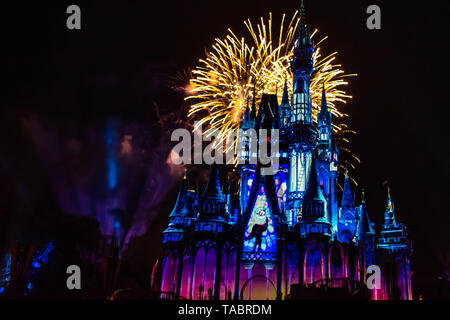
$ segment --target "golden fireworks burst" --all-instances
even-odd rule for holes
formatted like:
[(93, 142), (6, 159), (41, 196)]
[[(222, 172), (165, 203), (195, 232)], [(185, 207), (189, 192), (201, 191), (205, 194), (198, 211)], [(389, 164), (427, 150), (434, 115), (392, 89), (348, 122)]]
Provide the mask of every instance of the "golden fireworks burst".
[[(286, 79), (291, 95), (292, 81), (292, 75), (290, 71), (290, 63), (296, 43), (297, 28), (299, 21), (298, 10), (288, 22), (283, 14), (278, 36), (274, 38), (272, 32), (273, 21), (271, 12), (267, 23), (262, 17), (256, 28), (248, 18), (244, 23), (249, 34), (249, 41), (244, 37), (238, 38), (232, 30), (228, 29), (228, 33), (225, 39), (216, 39), (206, 58), (199, 60), (199, 64), (192, 72), (192, 78), (189, 83), (187, 100), (191, 102), (188, 117), (197, 117), (197, 122), (194, 130), (200, 127), (206, 127), (205, 134), (209, 135), (218, 132), (217, 142), (225, 141), (231, 132), (239, 128), (248, 102), (252, 100), (254, 94), (257, 102), (263, 93), (277, 93), (281, 101), (282, 87)], [(346, 78), (356, 74), (346, 74), (341, 65), (335, 63), (337, 52), (323, 57), (319, 45), (328, 37), (324, 37), (315, 44), (313, 57), (314, 63), (314, 69), (311, 79), (310, 91), (312, 100), (313, 118), (316, 122), (320, 106), (323, 85), (325, 86), (326, 96), (329, 107), (335, 119), (348, 116), (337, 108), (339, 103), (345, 104), (350, 97), (343, 88), (348, 85)], [(348, 147), (349, 141), (345, 136), (349, 133), (354, 133), (341, 121), (334, 121), (333, 126), (340, 150), (351, 155), (350, 158), (359, 162), (358, 158), (351, 153)], [(311, 38), (317, 37), (317, 29), (312, 33)], [(353, 161), (348, 161), (349, 166), (354, 168)]]

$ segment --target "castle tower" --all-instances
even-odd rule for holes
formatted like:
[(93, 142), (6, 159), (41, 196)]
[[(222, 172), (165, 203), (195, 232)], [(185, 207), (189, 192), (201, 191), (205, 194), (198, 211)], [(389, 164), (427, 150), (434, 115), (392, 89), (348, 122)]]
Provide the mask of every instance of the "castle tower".
[(338, 166), (337, 162), (338, 158), (338, 154), (337, 150), (334, 150), (335, 144), (332, 135), (332, 124), (331, 113), (328, 107), (326, 97), (325, 86), (323, 86), (322, 95), (321, 108), (318, 117), (318, 135), (316, 151), (318, 162), (318, 172), (319, 182), (328, 204), (327, 208), (328, 212), (327, 213), (328, 219), (332, 226), (332, 231), (333, 235), (337, 233), (337, 206), (336, 181), (338, 174)]
[(323, 194), (318, 181), (315, 158), (312, 162), (310, 175), (308, 183), (308, 187), (303, 199), (302, 208), (302, 215), (298, 227), (300, 237), (306, 249), (302, 250), (302, 245), (299, 246), (300, 254), (303, 257), (301, 274), (299, 277), (299, 282), (307, 285), (315, 285), (318, 283), (323, 284), (328, 277), (327, 273), (328, 257), (328, 246), (331, 236), (331, 227), (327, 215), (327, 202)]
[(173, 242), (177, 242), (183, 240), (184, 229), (188, 227), (190, 223), (189, 211), (189, 204), (192, 203), (193, 197), (187, 189), (187, 175), (186, 171), (185, 171), (176, 202), (174, 207), (169, 217), (169, 223), (168, 228), (165, 229), (163, 243)]
[[(164, 250), (162, 260), (162, 272), (161, 291), (166, 294), (170, 293), (176, 295), (180, 295), (182, 280), (183, 258), (184, 247), (186, 243), (185, 235), (191, 223), (191, 211), (190, 209), (195, 200), (195, 194), (187, 189), (187, 172), (185, 171), (176, 202), (172, 211), (169, 217), (169, 224), (163, 233), (163, 246)], [(169, 298), (171, 297), (164, 296), (161, 298)]]
[(410, 270), (410, 257), (412, 254), (412, 248), (411, 241), (409, 240), (406, 226), (402, 223), (397, 223), (395, 215), (394, 204), (391, 198), (390, 189), (387, 185), (387, 196), (386, 209), (384, 215), (384, 222), (378, 242), (377, 247), (380, 257), (379, 262), (382, 266), (383, 280), (383, 286), (380, 294), (378, 295), (380, 299), (399, 300), (408, 300), (412, 299), (411, 273)]
[(359, 264), (360, 284), (366, 284), (366, 275), (367, 267), (375, 264), (375, 232), (373, 228), (373, 223), (370, 222), (370, 220), (367, 208), (364, 189), (362, 191), (362, 197), (360, 206), (358, 208), (358, 216), (361, 218), (359, 219), (358, 234), (359, 256), (358, 258)]
[(310, 77), (313, 71), (313, 57), (314, 48), (306, 21), (306, 15), (303, 0), (300, 7), (300, 19), (298, 29), (298, 40), (291, 65), (291, 70), (293, 74), (293, 94), (291, 100), (290, 116), (289, 153), (289, 176), (287, 200), (288, 219), (289, 225), (294, 225), (297, 221), (301, 214), (301, 204), (303, 196), (306, 190), (309, 171), (311, 164), (316, 132), (312, 122), (312, 104), (310, 92)]
[(215, 163), (211, 166), (211, 173), (206, 187), (200, 199), (200, 204), (196, 222), (195, 223), (195, 231), (203, 232), (206, 231), (213, 231), (221, 232), (223, 225), (227, 220), (227, 217), (225, 209), (226, 200), (225, 196), (222, 192), (222, 189), (220, 181), (219, 169)]
[(255, 129), (256, 115), (256, 96), (254, 91), (253, 96), (253, 102), (250, 107), (248, 99), (247, 101), (247, 105), (243, 120), (239, 132), (238, 166), (240, 177), (240, 207), (244, 211), (248, 202), (249, 190), (254, 178), (254, 174), (257, 157), (258, 140), (257, 133)]
[(344, 184), (342, 196), (341, 205), (339, 209), (338, 230), (338, 239), (343, 242), (347, 243), (351, 241), (355, 238), (357, 230), (357, 218), (355, 206), (354, 196), (351, 188), (350, 177), (349, 179), (347, 168), (345, 174)]
[(331, 237), (331, 226), (329, 222), (328, 215), (327, 202), (323, 194), (320, 186), (318, 180), (316, 166), (316, 160), (312, 161), (310, 176), (307, 190), (304, 196), (302, 206), (302, 216), (300, 220), (300, 235), (304, 237), (315, 235), (323, 235)]
[(330, 141), (332, 129), (331, 125), (332, 125), (331, 113), (328, 108), (326, 96), (325, 86), (323, 85), (322, 93), (321, 108), (318, 117), (318, 127), (319, 131), (318, 142), (318, 148), (325, 150), (330, 150)]
[(338, 214), (337, 191), (337, 180), (339, 172), (338, 170), (339, 166), (339, 151), (336, 144), (333, 133), (331, 134), (330, 143), (330, 153), (331, 151), (329, 176), (330, 182), (330, 203), (329, 207), (330, 213), (330, 218), (332, 226), (332, 230), (333, 234), (337, 234), (338, 230)]

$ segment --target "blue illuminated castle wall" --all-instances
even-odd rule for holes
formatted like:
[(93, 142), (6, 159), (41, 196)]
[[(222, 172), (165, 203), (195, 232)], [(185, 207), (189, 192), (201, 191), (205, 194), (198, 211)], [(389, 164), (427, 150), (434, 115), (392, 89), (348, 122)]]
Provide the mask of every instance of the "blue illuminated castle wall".
[[(374, 226), (370, 221), (363, 191), (361, 203), (356, 204), (351, 182), (346, 172), (339, 172), (339, 152), (333, 136), (331, 113), (328, 108), (324, 89), (317, 121), (313, 121), (310, 88), (310, 77), (314, 68), (312, 56), (314, 48), (305, 19), (305, 8), (301, 7), (298, 41), (291, 65), (293, 77), (293, 94), (289, 96), (286, 82), (280, 105), (276, 95), (264, 94), (261, 98), (257, 114), (255, 104), (247, 107), (240, 129), (280, 129), (280, 164), (273, 175), (261, 175), (260, 165), (249, 164), (249, 141), (243, 138), (239, 155), (245, 164), (238, 166), (240, 182), (236, 193), (230, 183), (223, 185), (220, 180), (219, 167), (213, 164), (207, 186), (203, 192), (188, 189), (188, 176), (184, 176), (175, 206), (169, 216), (169, 224), (163, 235), (164, 252), (161, 285), (161, 297), (178, 296), (189, 299), (282, 299), (304, 297), (315, 290), (330, 292), (337, 288), (341, 293), (351, 295), (357, 293), (371, 299), (412, 299), (410, 260), (412, 250), (405, 225), (396, 221), (393, 202), (388, 190), (384, 220), (379, 236), (375, 233)], [(379, 265), (382, 272), (380, 289), (367, 290), (367, 267), (371, 265)], [(342, 193), (338, 191), (337, 179), (340, 174), (345, 175)]]

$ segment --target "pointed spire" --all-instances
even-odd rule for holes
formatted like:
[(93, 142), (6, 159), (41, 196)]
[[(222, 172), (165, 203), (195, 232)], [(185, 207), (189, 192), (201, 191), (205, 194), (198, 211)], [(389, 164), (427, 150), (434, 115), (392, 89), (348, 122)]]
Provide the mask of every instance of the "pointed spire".
[(222, 191), (220, 180), (219, 169), (216, 163), (213, 163), (209, 179), (200, 201), (199, 212), (196, 218), (201, 220), (205, 219), (209, 219), (225, 221), (224, 219), (225, 215), (225, 210), (226, 198)]
[(351, 189), (351, 185), (350, 178), (349, 178), (347, 166), (345, 168), (345, 177), (343, 191), (341, 205), (342, 208), (353, 208), (355, 207), (353, 194)]
[(361, 203), (365, 203), (363, 204), (367, 203), (365, 201), (365, 192), (364, 188), (362, 188)]
[(193, 208), (197, 206), (197, 208), (200, 204), (200, 192), (198, 183), (197, 182), (195, 190), (195, 194), (192, 206)]
[(391, 202), (391, 197), (389, 184), (387, 184), (387, 194), (388, 202)]
[(382, 184), (385, 184), (387, 189), (387, 196), (386, 207), (386, 211), (393, 210), (393, 204), (391, 199), (391, 195), (389, 183), (387, 180)]
[(316, 168), (315, 159), (313, 159), (311, 165), (308, 186), (303, 199), (303, 208), (302, 217), (309, 217), (319, 218), (325, 216), (325, 208), (326, 200), (319, 185), (318, 180)]
[(299, 26), (299, 30), (298, 47), (304, 47), (308, 46), (312, 44), (311, 41), (310, 34), (307, 26), (306, 19), (306, 11), (303, 0), (301, 0), (301, 2), (299, 12), (299, 19), (300, 17)]
[(230, 175), (227, 175), (227, 182), (225, 188), (225, 193), (227, 194), (231, 194), (231, 179)]
[(287, 77), (285, 74), (285, 81), (283, 91), (281, 104), (279, 108), (280, 127), (283, 129), (287, 129), (289, 125), (290, 119), (290, 108), (289, 95), (287, 83)]
[(321, 108), (318, 117), (319, 126), (324, 125), (332, 126), (331, 125), (331, 113), (328, 108), (326, 97), (325, 84), (323, 83), (321, 106)]
[(278, 95), (276, 94), (274, 95), (270, 95), (269, 98), (269, 104), (270, 110), (272, 113), (272, 129), (279, 129), (281, 128), (281, 124), (280, 113), (278, 102)]
[(388, 181), (384, 182), (387, 186), (387, 197), (385, 215), (385, 225), (389, 225), (393, 224), (394, 226), (396, 223), (395, 218), (394, 205), (392, 199), (391, 201), (391, 196), (390, 189)]
[(263, 93), (261, 97), (260, 105), (258, 111), (257, 117), (255, 123), (256, 123), (255, 127), (259, 129), (264, 128), (269, 130), (272, 126), (273, 119), (277, 118), (276, 117), (276, 113), (278, 109), (277, 97), (273, 94), (267, 94)]
[(360, 234), (375, 234), (371, 223), (369, 217), (367, 209), (367, 204), (366, 206), (364, 187), (362, 190), (362, 197), (361, 204), (360, 209), (361, 207), (360, 216), (361, 214), (360, 221)]
[(284, 106), (289, 106), (289, 95), (288, 90), (287, 79), (285, 76), (285, 82), (283, 90), (282, 100), (281, 105)]
[(187, 170), (185, 167), (183, 177), (176, 202), (174, 207), (169, 217), (172, 217), (186, 214), (189, 212), (188, 203), (187, 178)]
[(216, 163), (214, 162), (212, 166), (210, 176), (206, 187), (204, 192), (202, 196), (202, 199), (207, 198), (213, 198), (223, 200), (224, 198), (221, 188), (219, 169)]

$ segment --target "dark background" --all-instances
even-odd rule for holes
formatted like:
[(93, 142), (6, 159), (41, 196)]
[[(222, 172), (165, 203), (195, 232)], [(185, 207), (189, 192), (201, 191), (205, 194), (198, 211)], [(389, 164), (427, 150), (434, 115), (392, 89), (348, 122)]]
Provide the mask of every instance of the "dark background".
[[(29, 141), (21, 126), (24, 117), (38, 117), (43, 126), (51, 127), (54, 134), (82, 136), (84, 129), (102, 126), (107, 117), (114, 116), (128, 123), (138, 123), (156, 134), (160, 128), (157, 123), (163, 117), (167, 123), (184, 118), (186, 109), (181, 96), (169, 88), (170, 78), (194, 65), (216, 37), (224, 37), (229, 26), (238, 34), (244, 31), (242, 20), (250, 18), (254, 21), (273, 12), (276, 26), (282, 13), (293, 14), (300, 1), (242, 1), (100, 1), (20, 2), (2, 3), (3, 22), (2, 52), (5, 56), (2, 69), (0, 157), (0, 230), (5, 237), (11, 237), (9, 226), (23, 206), (31, 207), (21, 223), (26, 224), (35, 216), (53, 219), (54, 212), (61, 212), (51, 188), (49, 173), (37, 156), (36, 146)], [(354, 173), (358, 182), (365, 187), (370, 216), (379, 229), (382, 222), (386, 196), (382, 181), (390, 181), (397, 219), (408, 226), (414, 249), (412, 268), (415, 281), (422, 288), (442, 277), (450, 280), (450, 235), (449, 164), (447, 78), (448, 71), (447, 32), (449, 5), (447, 1), (431, 1), (414, 3), (410, 1), (316, 0), (307, 2), (308, 24), (330, 38), (321, 46), (324, 53), (339, 51), (338, 59), (347, 73), (358, 73), (358, 77), (351, 80), (348, 92), (355, 97), (343, 109), (349, 116), (348, 123), (358, 133), (352, 140), (353, 150), (363, 162)], [(140, 253), (156, 256), (153, 242), (159, 242), (160, 234), (176, 196), (177, 189), (175, 183), (160, 201), (159, 212), (150, 228), (154, 231), (142, 240)], [(82, 30), (69, 31), (66, 27), (66, 7), (71, 4), (79, 4), (82, 12)], [(371, 4), (379, 4), (382, 12), (382, 30), (366, 29), (366, 7)]]

